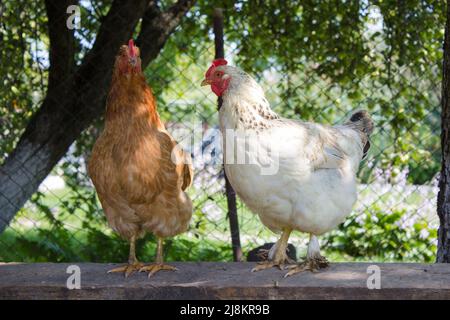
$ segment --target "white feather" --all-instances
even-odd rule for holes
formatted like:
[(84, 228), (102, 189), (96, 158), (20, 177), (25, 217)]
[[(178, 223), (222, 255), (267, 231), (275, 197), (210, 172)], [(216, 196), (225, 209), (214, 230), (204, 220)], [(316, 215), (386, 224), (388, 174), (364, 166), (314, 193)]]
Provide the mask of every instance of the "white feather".
[[(229, 89), (223, 95), (223, 105), (220, 111), (220, 124), (224, 137), (227, 130), (243, 130), (246, 134), (246, 140), (240, 149), (246, 157), (255, 160), (251, 163), (225, 163), (225, 169), (230, 182), (244, 203), (259, 216), (264, 225), (274, 231), (279, 231), (286, 227), (316, 235), (322, 234), (336, 227), (351, 211), (357, 197), (356, 184), (356, 173), (363, 154), (363, 142), (360, 135), (352, 128), (345, 126), (330, 127), (317, 124), (279, 118), (270, 108), (262, 89), (252, 78), (236, 68), (225, 66), (221, 68), (231, 77)], [(278, 168), (273, 174), (264, 174), (264, 170), (269, 164)], [(274, 119), (266, 119), (257, 108), (277, 117)], [(224, 148), (225, 158), (236, 159), (235, 155), (229, 155), (231, 151)], [(259, 124), (262, 129), (254, 128), (253, 123)], [(310, 250), (316, 250), (314, 242)]]

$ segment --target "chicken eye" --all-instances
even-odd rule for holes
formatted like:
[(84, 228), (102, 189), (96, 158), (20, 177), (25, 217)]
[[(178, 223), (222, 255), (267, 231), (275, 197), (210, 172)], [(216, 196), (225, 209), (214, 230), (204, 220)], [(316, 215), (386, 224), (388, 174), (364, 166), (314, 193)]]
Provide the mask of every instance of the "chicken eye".
[(220, 76), (221, 78), (222, 73), (219, 71), (218, 70), (215, 74), (215, 76), (219, 78)]

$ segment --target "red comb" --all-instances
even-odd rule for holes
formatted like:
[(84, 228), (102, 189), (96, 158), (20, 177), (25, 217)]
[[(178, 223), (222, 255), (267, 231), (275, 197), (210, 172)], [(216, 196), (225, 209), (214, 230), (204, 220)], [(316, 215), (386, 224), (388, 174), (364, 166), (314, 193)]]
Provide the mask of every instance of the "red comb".
[(209, 76), (213, 69), (219, 66), (223, 65), (227, 65), (228, 61), (222, 58), (218, 58), (213, 61), (210, 67), (207, 71), (205, 75), (205, 77), (209, 77)]
[(131, 57), (134, 57), (136, 54), (134, 43), (133, 39), (130, 39), (128, 43), (129, 51)]

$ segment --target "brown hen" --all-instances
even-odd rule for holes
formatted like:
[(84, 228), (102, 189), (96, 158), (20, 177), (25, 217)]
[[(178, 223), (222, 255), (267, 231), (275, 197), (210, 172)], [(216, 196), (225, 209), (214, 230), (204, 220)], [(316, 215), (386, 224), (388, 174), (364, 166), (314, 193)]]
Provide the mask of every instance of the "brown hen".
[[(130, 39), (129, 45), (122, 46), (116, 59), (111, 86), (107, 101), (104, 129), (94, 146), (88, 169), (110, 227), (130, 242), (130, 248), (128, 265), (108, 271), (111, 272), (124, 272), (126, 277), (136, 271), (149, 271), (149, 277), (160, 270), (176, 270), (175, 267), (163, 264), (163, 238), (174, 236), (187, 230), (192, 214), (192, 203), (189, 197), (184, 191), (192, 183), (193, 175), (190, 156), (177, 146), (176, 141), (169, 135), (159, 117), (155, 100), (151, 88), (147, 85), (141, 69), (139, 50)], [(153, 233), (158, 238), (156, 258), (156, 263), (145, 266), (137, 260), (135, 252), (135, 241), (147, 232)]]

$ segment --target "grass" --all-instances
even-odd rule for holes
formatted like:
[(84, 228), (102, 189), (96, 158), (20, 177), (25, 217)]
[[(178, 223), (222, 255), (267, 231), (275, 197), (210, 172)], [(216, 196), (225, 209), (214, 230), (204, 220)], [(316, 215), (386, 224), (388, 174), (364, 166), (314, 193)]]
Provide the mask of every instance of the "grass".
[[(43, 193), (39, 207), (29, 203), (20, 211), (11, 224), (0, 236), (0, 261), (75, 261), (118, 262), (126, 260), (128, 248), (127, 243), (121, 239), (108, 227), (101, 211), (92, 209), (88, 204), (78, 200), (79, 195), (66, 188)], [(166, 241), (167, 260), (231, 261), (229, 222), (226, 216), (226, 198), (221, 192), (209, 197), (192, 195), (196, 206), (190, 228), (188, 232)], [(411, 186), (398, 190), (392, 187), (370, 185), (361, 187), (360, 199), (355, 207), (356, 211), (370, 210), (373, 205), (383, 206), (387, 215), (394, 210), (406, 209), (405, 218), (421, 208), (421, 217), (428, 225), (436, 223), (432, 214), (436, 209), (430, 201), (435, 197), (435, 189)], [(252, 213), (243, 205), (238, 203), (238, 212), (241, 240), (244, 253), (266, 242), (275, 242), (278, 236), (262, 225), (258, 217)], [(331, 261), (386, 261), (383, 256), (355, 258), (334, 248), (323, 248)], [(155, 241), (150, 235), (138, 243), (138, 253), (142, 260), (147, 261), (152, 259), (155, 251)], [(289, 241), (296, 246), (298, 257), (306, 255), (307, 235), (296, 232)], [(73, 199), (78, 199), (75, 205)]]

